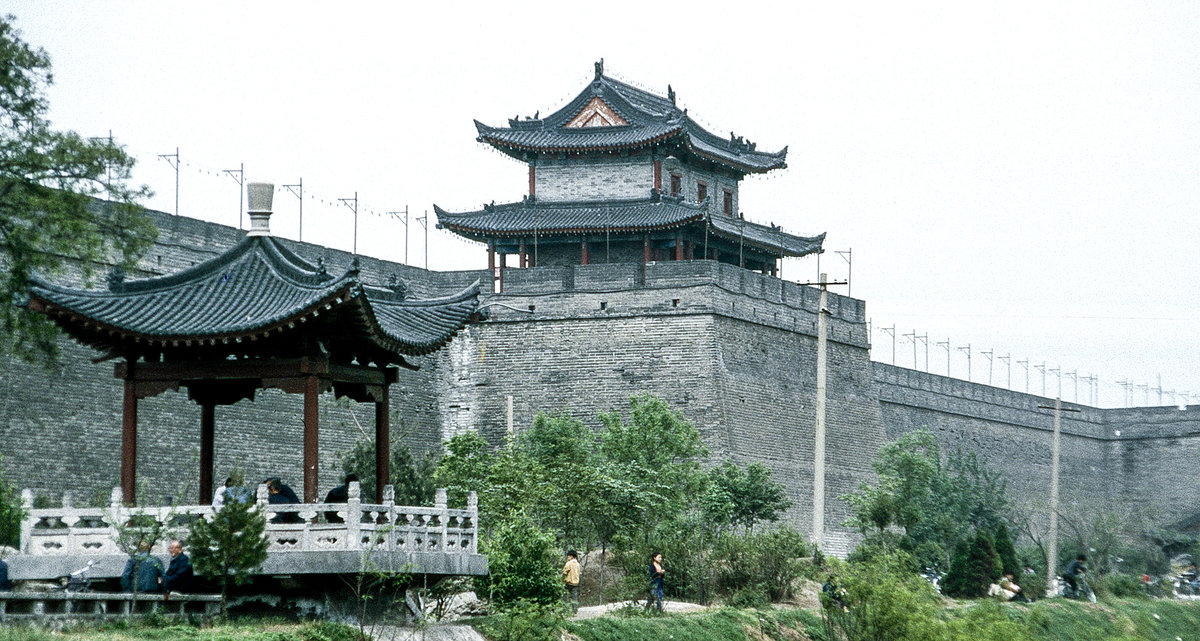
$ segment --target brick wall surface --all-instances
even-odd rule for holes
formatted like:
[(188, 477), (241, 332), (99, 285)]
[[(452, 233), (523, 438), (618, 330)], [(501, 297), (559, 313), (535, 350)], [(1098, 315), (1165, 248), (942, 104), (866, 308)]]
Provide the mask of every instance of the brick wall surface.
[(615, 199), (647, 199), (653, 186), (653, 163), (648, 156), (639, 157), (614, 159), (606, 162), (597, 162), (594, 158), (583, 162), (575, 158), (561, 161), (548, 160), (539, 162), (535, 172), (536, 192), (538, 200), (548, 202), (581, 201)]

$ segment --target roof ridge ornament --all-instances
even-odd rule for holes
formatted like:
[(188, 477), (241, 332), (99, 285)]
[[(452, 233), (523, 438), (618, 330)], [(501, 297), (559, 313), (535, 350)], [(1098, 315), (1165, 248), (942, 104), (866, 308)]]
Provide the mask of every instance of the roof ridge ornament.
[(325, 260), (323, 256), (317, 258), (317, 274), (321, 276), (327, 276), (328, 274), (325, 263)]
[(668, 83), (668, 99), (673, 106), (676, 105), (676, 94), (671, 85)]
[(107, 276), (107, 285), (109, 290), (115, 293), (123, 292), (124, 288), (124, 283), (126, 276), (124, 268), (120, 265), (113, 265)]
[(405, 300), (408, 293), (408, 285), (393, 272), (389, 276), (387, 286), (400, 300)]
[(273, 183), (254, 182), (247, 185), (247, 211), (251, 220), (251, 228), (247, 233), (247, 237), (270, 236), (269, 219), (272, 214), (272, 210), (274, 187)]
[(595, 75), (595, 80), (600, 80), (603, 75), (604, 71), (604, 61), (602, 57), (596, 62), (594, 63)]

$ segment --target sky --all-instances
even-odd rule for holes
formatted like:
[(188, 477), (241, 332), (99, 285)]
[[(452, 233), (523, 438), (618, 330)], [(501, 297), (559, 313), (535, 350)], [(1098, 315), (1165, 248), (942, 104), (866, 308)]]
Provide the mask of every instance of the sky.
[(1195, 404), (1200, 397), (1200, 8), (1196, 2), (687, 3), (468, 3), (158, 2), (11, 0), (5, 3), (27, 43), (46, 48), (54, 67), (50, 116), (55, 127), (114, 140), (140, 161), (134, 179), (156, 191), (148, 206), (186, 215), (236, 226), (240, 212), (238, 176), (277, 184), (272, 232), (295, 239), (300, 233), (300, 199), (281, 185), (304, 183), (303, 240), (348, 250), (355, 246), (353, 211), (339, 200), (358, 197), (358, 252), (440, 270), (485, 268), (486, 249), (433, 227), (426, 234), (419, 219), (437, 205), (456, 211), (520, 199), (528, 187), (525, 166), (476, 141), (472, 119), (503, 126), (511, 116), (554, 112), (586, 86), (600, 57), (608, 75), (664, 95), (669, 83), (693, 118), (720, 136), (734, 131), (770, 151), (788, 146), (788, 168), (743, 181), (739, 202), (746, 218), (805, 236), (828, 232), (825, 255), (786, 261), (784, 279), (850, 278), (849, 295), (867, 301), (875, 360), (947, 374), (985, 383), (1091, 403), (1101, 406)]

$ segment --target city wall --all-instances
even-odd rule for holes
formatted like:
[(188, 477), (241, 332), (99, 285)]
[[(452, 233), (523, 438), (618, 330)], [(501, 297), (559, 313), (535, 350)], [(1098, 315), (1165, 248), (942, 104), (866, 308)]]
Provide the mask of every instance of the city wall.
[[(490, 320), (470, 326), (441, 352), (415, 360), (420, 371), (403, 370), (391, 396), (394, 429), (414, 454), (438, 447), (442, 439), (472, 429), (498, 444), (506, 432), (507, 396), (513, 396), (515, 430), (526, 428), (538, 411), (567, 411), (598, 428), (598, 413), (624, 409), (633, 394), (658, 394), (696, 425), (714, 458), (767, 464), (794, 503), (786, 518), (805, 532), (811, 527), (817, 290), (711, 261), (686, 261), (646, 265), (628, 263), (507, 269), (503, 293), (483, 295)], [(846, 552), (854, 537), (840, 525), (848, 513), (838, 498), (871, 477), (871, 459), (882, 443), (914, 428), (929, 427), (945, 447), (973, 451), (1006, 474), (1014, 497), (1033, 503), (1048, 483), (1051, 416), (1049, 399), (871, 362), (864, 302), (830, 293), (826, 519), (830, 551)], [(0, 468), (8, 479), (51, 497), (73, 490), (79, 503), (108, 493), (119, 473), (121, 387), (109, 362), (93, 363), (99, 354), (63, 339), (63, 359), (50, 369), (6, 360), (0, 391)], [(1078, 490), (1100, 505), (1152, 505), (1164, 523), (1192, 517), (1188, 501), (1199, 489), (1190, 468), (1200, 447), (1200, 407), (1104, 410), (1067, 404), (1080, 412), (1063, 414), (1063, 493)], [(217, 409), (216, 476), (240, 466), (252, 481), (276, 474), (298, 485), (301, 478), (301, 398), (266, 389), (253, 400)], [(140, 403), (138, 472), (144, 499), (196, 496), (200, 411), (184, 394), (170, 392)], [(173, 272), (219, 254), (243, 236), (237, 229), (155, 213), (162, 235), (131, 278)], [(321, 492), (338, 483), (340, 455), (371, 432), (373, 408), (335, 401), (327, 394), (321, 405)], [(414, 298), (449, 294), (481, 279), (485, 293), (493, 288), (488, 271), (438, 272), (362, 257), (363, 278), (383, 284), (392, 273), (404, 280)], [(339, 274), (352, 260), (346, 252), (285, 241), (308, 260), (324, 259), (330, 273)]]

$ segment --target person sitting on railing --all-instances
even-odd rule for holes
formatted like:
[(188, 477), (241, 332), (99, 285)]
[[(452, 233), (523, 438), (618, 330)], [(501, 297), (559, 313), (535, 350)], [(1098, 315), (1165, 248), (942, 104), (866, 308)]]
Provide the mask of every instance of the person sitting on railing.
[(245, 487), (240, 480), (237, 480), (232, 476), (226, 479), (223, 485), (214, 495), (212, 506), (215, 510), (221, 509), (225, 503), (230, 502), (252, 503), (254, 499), (253, 495), (249, 488)]
[(161, 582), (163, 574), (163, 567), (161, 561), (156, 557), (150, 555), (150, 543), (142, 542), (139, 546), (138, 551), (128, 560), (121, 577), (121, 587), (123, 591), (132, 591), (144, 593), (156, 593), (162, 590)]
[[(329, 491), (324, 500), (325, 503), (348, 503), (349, 486), (351, 482), (358, 482), (359, 478), (356, 474), (352, 473), (345, 476), (343, 484), (335, 487)], [(343, 519), (339, 516), (336, 511), (325, 511), (325, 518), (328, 523), (342, 523)]]
[(186, 593), (190, 591), (194, 575), (193, 568), (188, 555), (184, 554), (182, 542), (176, 539), (171, 541), (169, 545), (170, 562), (163, 578), (163, 585), (164, 591), (171, 592)]
[[(264, 481), (267, 487), (269, 504), (300, 504), (301, 502), (293, 490), (278, 477), (273, 477)], [(275, 523), (301, 523), (302, 519), (296, 512), (280, 512), (270, 522)]]

